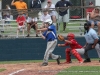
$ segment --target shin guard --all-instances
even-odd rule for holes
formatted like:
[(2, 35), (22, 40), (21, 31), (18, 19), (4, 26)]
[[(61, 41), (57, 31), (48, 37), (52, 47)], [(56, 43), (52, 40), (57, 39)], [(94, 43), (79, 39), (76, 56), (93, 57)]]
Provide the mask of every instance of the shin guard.
[(78, 52), (74, 49), (71, 51), (74, 56), (76, 57), (79, 62), (82, 62), (83, 60)]
[(71, 53), (71, 49), (69, 48), (65, 50), (66, 58), (66, 63), (70, 63), (71, 62), (71, 58), (70, 55), (71, 57), (70, 51)]

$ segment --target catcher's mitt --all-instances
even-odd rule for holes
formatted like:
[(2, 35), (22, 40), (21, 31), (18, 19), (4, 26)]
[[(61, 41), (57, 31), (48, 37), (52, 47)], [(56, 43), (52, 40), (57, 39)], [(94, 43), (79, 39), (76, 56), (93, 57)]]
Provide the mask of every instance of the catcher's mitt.
[(65, 39), (62, 35), (58, 34), (58, 40), (60, 41), (64, 41)]

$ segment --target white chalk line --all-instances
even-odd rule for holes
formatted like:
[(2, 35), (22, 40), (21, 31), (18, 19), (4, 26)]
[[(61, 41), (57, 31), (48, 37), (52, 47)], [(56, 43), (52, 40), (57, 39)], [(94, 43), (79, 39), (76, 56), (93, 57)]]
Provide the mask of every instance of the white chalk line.
[(16, 71), (8, 75), (13, 75), (20, 72), (25, 70), (26, 69), (23, 69)]

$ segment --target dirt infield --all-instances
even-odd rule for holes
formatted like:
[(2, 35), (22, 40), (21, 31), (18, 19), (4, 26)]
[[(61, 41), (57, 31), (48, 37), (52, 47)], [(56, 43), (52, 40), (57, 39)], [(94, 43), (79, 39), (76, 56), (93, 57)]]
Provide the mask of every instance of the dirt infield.
[(2, 72), (0, 72), (0, 75), (56, 75), (59, 71), (62, 72), (60, 71), (66, 68), (68, 68), (72, 66), (100, 66), (100, 63), (97, 61), (93, 61), (90, 63), (85, 63), (79, 64), (78, 62), (74, 61), (73, 63), (69, 64), (65, 64), (61, 63), (60, 65), (57, 65), (56, 62), (49, 62), (49, 65), (47, 66), (41, 66), (41, 63), (27, 63), (13, 64), (0, 64), (0, 68), (5, 68), (6, 70)]

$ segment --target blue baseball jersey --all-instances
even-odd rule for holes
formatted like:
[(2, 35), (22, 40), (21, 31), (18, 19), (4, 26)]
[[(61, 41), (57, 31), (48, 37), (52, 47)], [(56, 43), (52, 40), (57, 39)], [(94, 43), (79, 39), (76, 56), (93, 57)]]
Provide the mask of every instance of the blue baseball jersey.
[[(72, 3), (68, 1), (65, 0), (64, 1), (59, 1), (56, 3), (55, 7), (68, 7), (68, 6), (72, 6)], [(65, 14), (67, 14), (67, 9), (65, 10), (65, 8), (62, 8), (59, 10), (59, 14), (60, 16), (64, 16)], [(65, 10), (65, 11), (64, 10)]]
[(95, 30), (92, 28), (90, 28), (88, 32), (85, 33), (85, 38), (87, 43), (89, 44), (93, 44), (95, 39), (99, 39), (97, 34)]
[(48, 28), (48, 30), (43, 33), (43, 37), (44, 35), (47, 41), (51, 41), (57, 39), (56, 32), (56, 28), (52, 23)]

